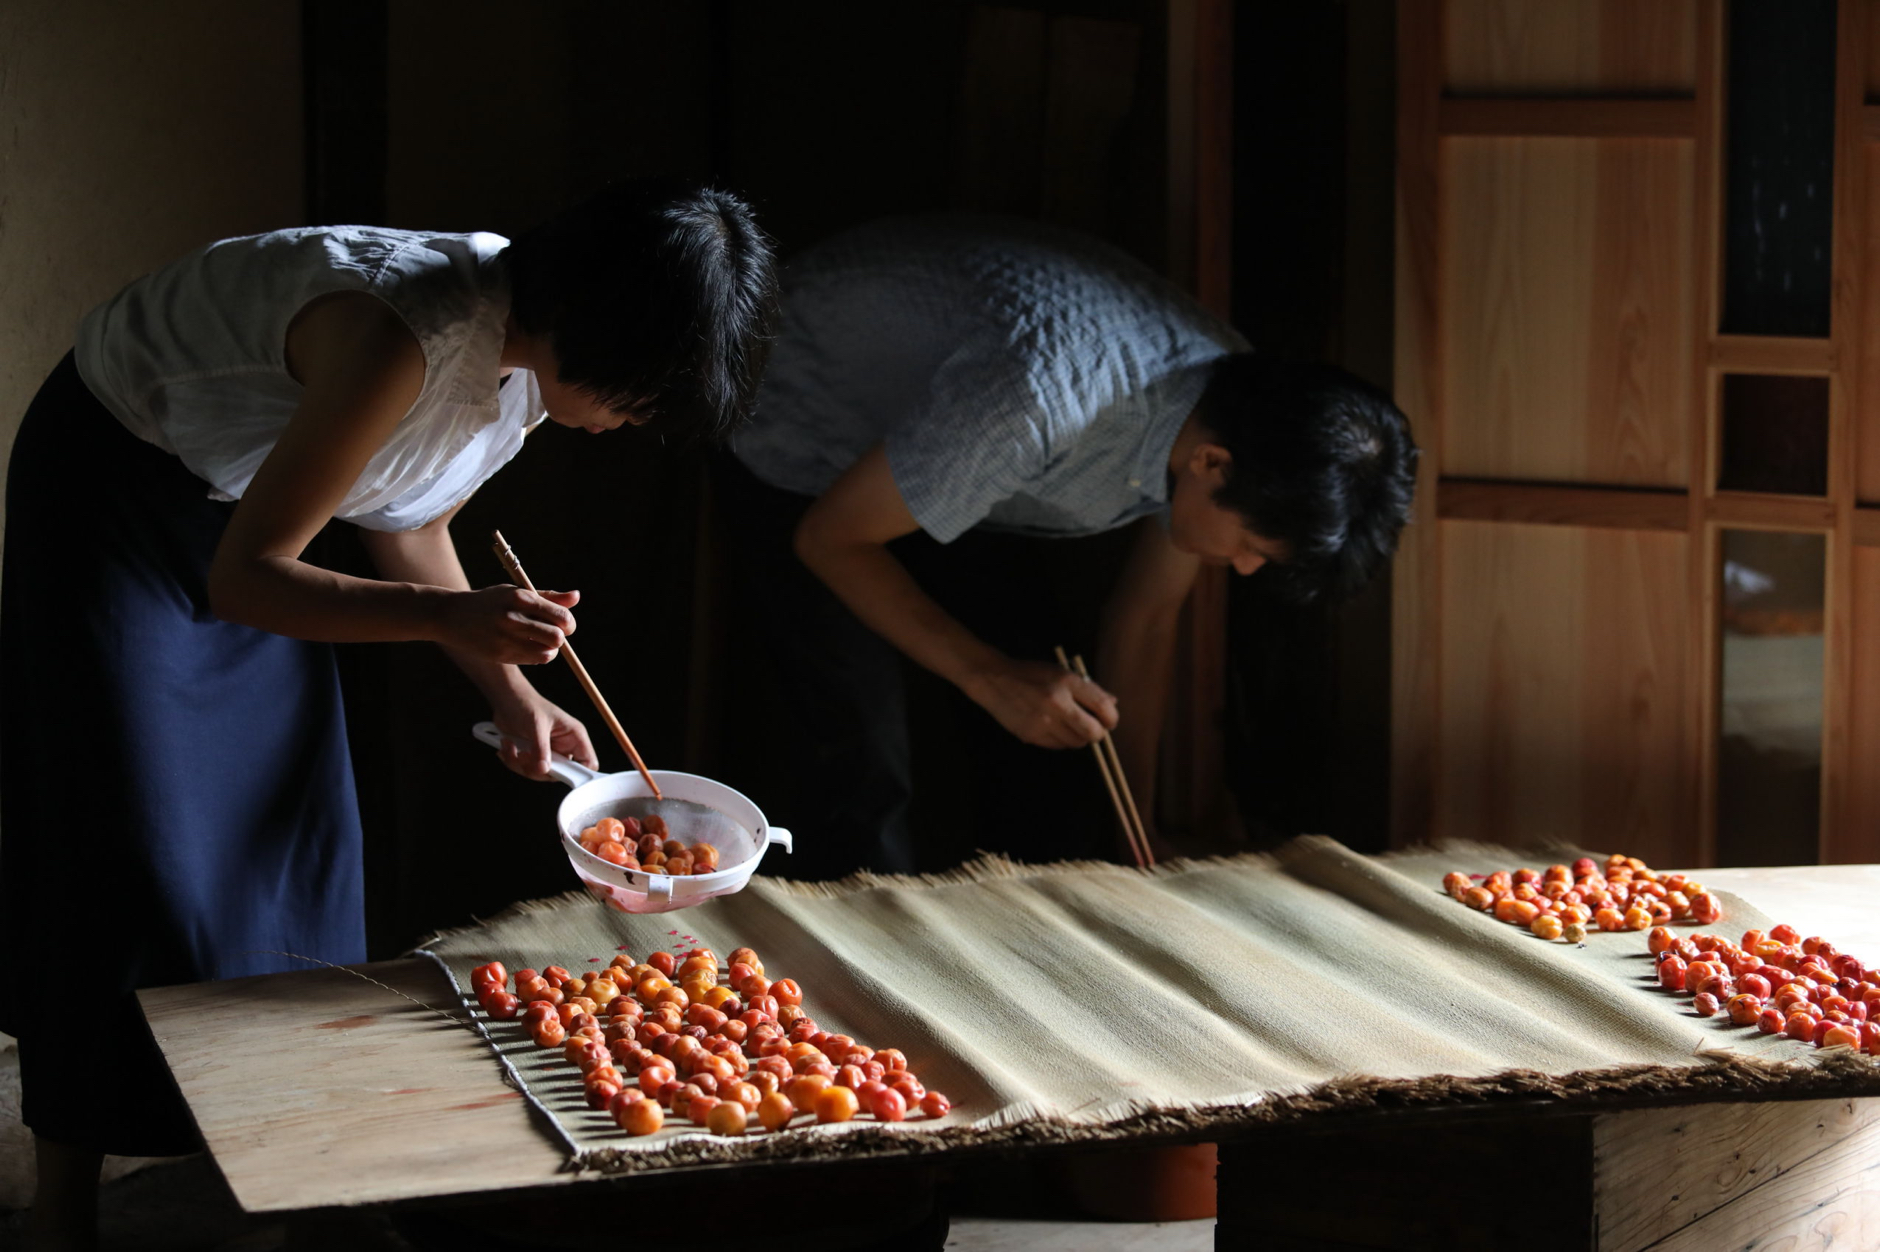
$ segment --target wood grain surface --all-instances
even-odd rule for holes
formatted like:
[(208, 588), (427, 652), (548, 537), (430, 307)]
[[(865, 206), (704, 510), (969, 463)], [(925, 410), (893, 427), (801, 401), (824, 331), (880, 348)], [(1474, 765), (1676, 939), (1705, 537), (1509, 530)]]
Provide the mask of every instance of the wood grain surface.
[(1517, 844), (1564, 837), (1624, 849), (1655, 864), (1689, 863), (1690, 798), (1687, 780), (1682, 651), (1688, 631), (1683, 575), (1687, 538), (1676, 533), (1444, 521), (1442, 743), (1436, 829), (1451, 837)]
[(1785, 1250), (1880, 1247), (1880, 1101), (1869, 1099), (1726, 1105), (1636, 1111), (1593, 1119), (1594, 1194), (1601, 1252), (1720, 1252), (1779, 1247)]
[(1686, 532), (1690, 519), (1686, 492), (1663, 489), (1640, 490), (1525, 483), (1445, 477), (1439, 484), (1438, 513), (1443, 519), (1511, 522), (1642, 531), (1652, 530)]
[(1880, 549), (1861, 545), (1852, 552), (1852, 631), (1856, 644), (1850, 657), (1849, 691), (1848, 756), (1853, 765), (1844, 781), (1842, 830), (1870, 844), (1880, 843), (1880, 771), (1872, 766), (1880, 757)]
[(1475, 136), (1591, 138), (1691, 138), (1696, 125), (1695, 103), (1687, 98), (1617, 98), (1568, 96), (1563, 97), (1449, 97), (1440, 105), (1439, 128), (1444, 136)]
[(1630, 0), (1449, 0), (1445, 7), (1445, 79), (1451, 93), (1608, 94), (1690, 92), (1695, 77), (1697, 0), (1655, 0), (1641, 5)]
[[(344, 971), (323, 969), (141, 992), (146, 1013), (213, 1156), (242, 1206), (252, 1212), (303, 1209), (567, 1182), (561, 1150), (537, 1127), (519, 1094), (504, 1082), (490, 1050), (480, 1037)], [(428, 959), (362, 965), (358, 970), (428, 1004), (452, 1003), (447, 980)]]
[(1471, 138), (1447, 140), (1443, 168), (1442, 351), (1446, 388), (1441, 465), (1444, 475), (1655, 487), (1685, 487), (1689, 428), (1691, 147), (1676, 141)]
[(1394, 394), (1422, 451), (1417, 466), (1412, 524), (1405, 528), (1392, 568), (1391, 743), (1391, 841), (1398, 846), (1426, 839), (1433, 833), (1439, 746), (1442, 546), (1436, 518), (1443, 426), (1443, 386), (1438, 297), (1440, 266), (1441, 139), (1438, 133), (1442, 15), (1441, 0), (1406, 0), (1397, 7), (1398, 60), (1397, 175), (1393, 370)]

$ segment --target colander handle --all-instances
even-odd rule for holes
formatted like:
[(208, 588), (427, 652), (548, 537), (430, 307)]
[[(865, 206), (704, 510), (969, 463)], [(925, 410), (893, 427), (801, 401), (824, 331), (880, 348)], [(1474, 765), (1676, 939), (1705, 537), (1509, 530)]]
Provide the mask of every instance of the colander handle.
[[(572, 789), (603, 777), (603, 775), (559, 754), (551, 753), (549, 760), (549, 772)], [(478, 722), (473, 728), (473, 736), (490, 747), (499, 748), (512, 737), (504, 735), (492, 722)]]
[(773, 826), (766, 829), (766, 845), (773, 844), (781, 845), (785, 851), (793, 853), (793, 833), (787, 829)]

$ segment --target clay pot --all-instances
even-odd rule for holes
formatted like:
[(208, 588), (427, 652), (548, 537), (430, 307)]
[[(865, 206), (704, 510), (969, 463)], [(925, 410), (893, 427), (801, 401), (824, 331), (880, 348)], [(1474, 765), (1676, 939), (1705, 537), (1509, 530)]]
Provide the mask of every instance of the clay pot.
[(1130, 1222), (1164, 1222), (1216, 1217), (1216, 1147), (1213, 1143), (1140, 1148), (1095, 1150), (1055, 1158), (1054, 1170), (1061, 1185), (1080, 1209), (1095, 1218)]

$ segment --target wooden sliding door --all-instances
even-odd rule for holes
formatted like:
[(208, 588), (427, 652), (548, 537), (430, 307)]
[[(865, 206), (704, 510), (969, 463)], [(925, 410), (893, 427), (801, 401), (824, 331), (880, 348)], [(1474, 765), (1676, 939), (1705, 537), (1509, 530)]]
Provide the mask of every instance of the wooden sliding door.
[(1440, 835), (1517, 843), (1555, 836), (1679, 865), (1740, 861), (1880, 859), (1880, 789), (1866, 763), (1880, 760), (1880, 550), (1880, 463), (1879, 418), (1858, 387), (1861, 360), (1880, 351), (1870, 310), (1868, 181), (1880, 167), (1868, 114), (1868, 2), (1824, 3), (1776, 31), (1779, 47), (1725, 0), (1410, 0), (1399, 7), (1398, 393), (1424, 451), (1415, 517), (1396, 566), (1394, 614), (1393, 835), (1401, 843)]

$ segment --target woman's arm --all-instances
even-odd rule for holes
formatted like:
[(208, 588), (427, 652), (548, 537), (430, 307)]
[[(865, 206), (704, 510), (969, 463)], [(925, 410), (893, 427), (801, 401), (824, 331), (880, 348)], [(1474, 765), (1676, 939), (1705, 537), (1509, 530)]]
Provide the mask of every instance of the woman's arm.
[[(499, 755), (506, 766), (530, 778), (546, 778), (549, 752), (553, 750), (595, 769), (598, 762), (586, 729), (580, 722), (538, 693), (515, 665), (498, 663), (447, 643), (443, 650), (489, 700), (495, 724), (509, 737)], [(470, 588), (448, 527), (462, 504), (420, 529), (403, 532), (358, 532), (378, 571), (387, 579), (465, 592)], [(543, 591), (541, 596), (571, 610), (579, 600), (579, 592)]]
[(433, 640), (496, 663), (542, 663), (552, 658), (575, 623), (566, 608), (544, 597), (506, 586), (472, 592), (410, 582), (384, 582), (345, 576), (300, 561), (304, 548), (335, 512), (365, 467), (415, 401), (424, 382), (425, 362), (415, 337), (390, 308), (371, 296), (349, 292), (321, 298), (302, 311), (289, 330), (286, 348), (289, 370), (304, 387), (302, 402), (240, 500), (218, 547), (209, 575), (210, 606), (219, 618), (294, 637), (335, 642)]
[(795, 533), (796, 554), (863, 622), (923, 666), (956, 685), (1021, 740), (1043, 747), (1079, 747), (1093, 742), (1116, 721), (1114, 701), (1106, 691), (1051, 664), (1014, 661), (982, 641), (929, 597), (885, 545), (919, 527), (896, 487), (883, 446), (877, 445), (857, 462), (806, 512)]
[(1147, 827), (1153, 828), (1157, 752), (1168, 702), (1180, 613), (1200, 568), (1200, 561), (1175, 549), (1161, 520), (1151, 517), (1137, 522), (1137, 537), (1122, 573), (1105, 607), (1098, 648), (1099, 672), (1117, 696), (1119, 706), (1130, 714), (1117, 725), (1113, 739), (1135, 800)]

